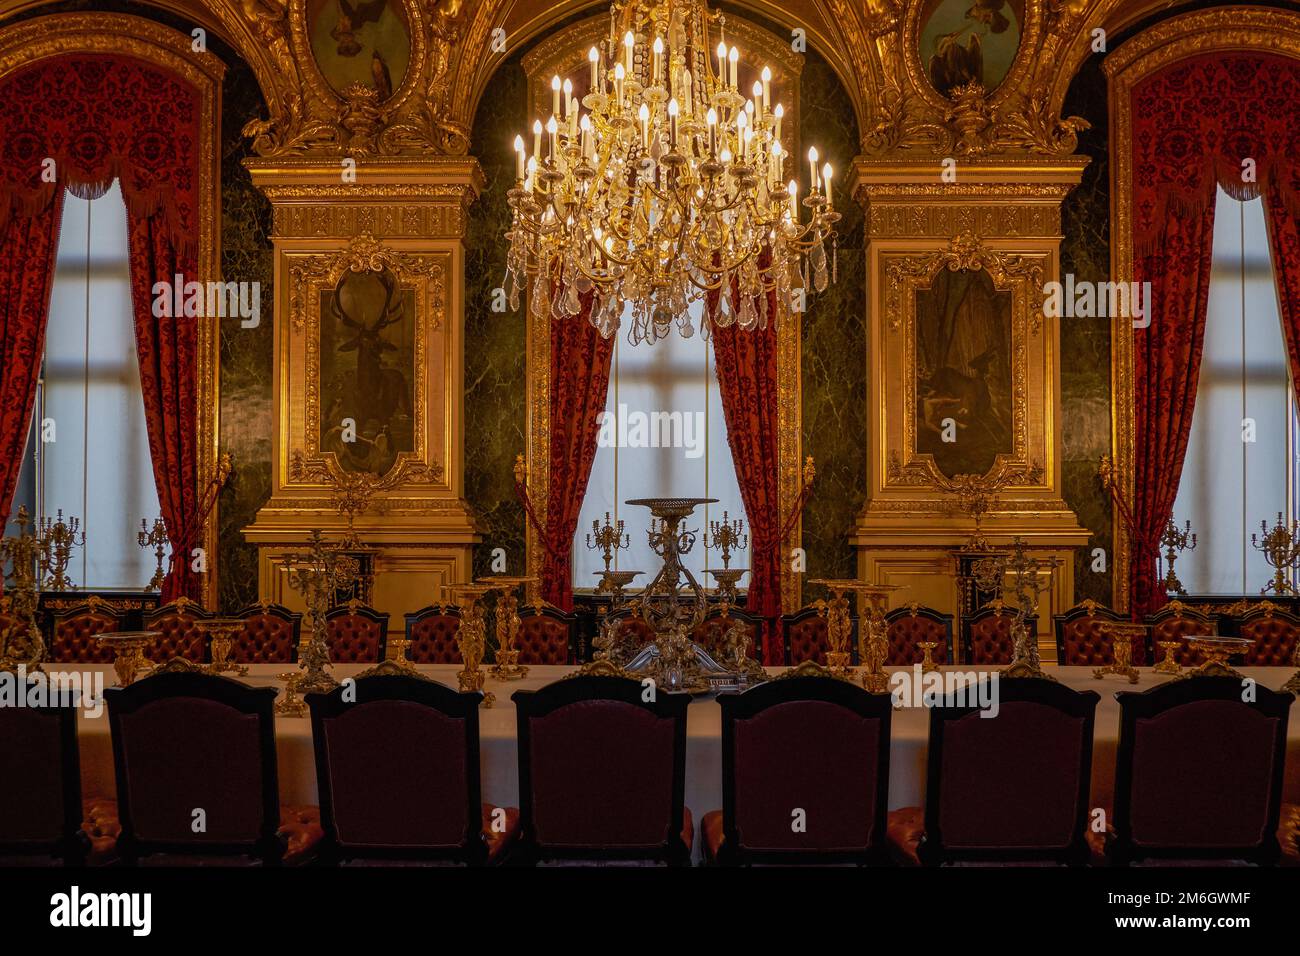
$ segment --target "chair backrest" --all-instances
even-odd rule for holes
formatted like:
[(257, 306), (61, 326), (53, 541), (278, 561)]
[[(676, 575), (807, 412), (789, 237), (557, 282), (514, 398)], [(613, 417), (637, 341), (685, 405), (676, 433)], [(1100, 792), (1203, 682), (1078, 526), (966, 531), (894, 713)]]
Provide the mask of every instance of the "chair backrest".
[(931, 661), (938, 664), (946, 664), (952, 662), (953, 640), (953, 616), (914, 603), (889, 611), (885, 617), (889, 647), (886, 664), (890, 666), (908, 666), (923, 662), (924, 650), (918, 644), (934, 642), (938, 645), (932, 651)]
[(655, 635), (651, 627), (640, 614), (627, 609), (623, 609), (609, 614), (607, 619), (618, 622), (620, 629), (618, 633), (632, 645), (639, 648), (654, 641)]
[(641, 682), (623, 677), (586, 675), (563, 679), (535, 691), (517, 691), (511, 696), (516, 705), (521, 813), (521, 853), (538, 858), (648, 859), (685, 864), (691, 851), (683, 839), (687, 695), (660, 692), (650, 702), (644, 701)]
[(261, 663), (291, 663), (297, 660), (302, 615), (283, 606), (268, 602), (261, 602), (242, 609), (235, 616), (243, 620), (244, 630), (234, 638), (231, 660), (242, 664)]
[[(279, 823), (277, 770), (273, 720), (274, 687), (253, 688), (231, 679), (194, 672), (173, 671), (154, 674), (125, 687), (110, 688), (104, 692), (111, 726), (121, 832), (117, 847), (125, 862), (151, 853), (246, 855), (274, 864), (283, 854), (276, 833)], [(201, 818), (203, 832), (194, 832)]]
[[(1013, 607), (994, 601), (982, 608), (963, 622), (963, 662), (981, 665), (1002, 665), (1011, 663), (1014, 656), (1014, 641), (1012, 629), (1017, 611)], [(1032, 636), (1037, 637), (1037, 623), (1035, 618), (1029, 618), (1026, 622)]]
[[(1106, 630), (1107, 624), (1127, 622), (1127, 618), (1091, 599), (1086, 599), (1064, 613), (1053, 617), (1058, 663), (1064, 666), (1104, 666), (1114, 663), (1113, 639)], [(1131, 645), (1132, 665), (1145, 666), (1148, 657), (1145, 637), (1133, 639)]]
[(884, 862), (892, 700), (888, 694), (874, 695), (847, 681), (829, 677), (803, 676), (771, 680), (741, 693), (721, 694), (724, 840), (718, 856), (722, 863), (783, 862)]
[(433, 605), (405, 615), (405, 636), (410, 643), (407, 649), (407, 658), (414, 663), (429, 664), (460, 664), (462, 660), (456, 640), (456, 634), (459, 629), (461, 618), (459, 609), (449, 605)]
[[(794, 665), (810, 660), (823, 666), (827, 664), (826, 653), (830, 649), (827, 620), (815, 606), (808, 606), (792, 614), (782, 616), (780, 620), (784, 644), (785, 664)], [(856, 658), (857, 646), (857, 621), (854, 617), (849, 641), (851, 654)]]
[(78, 695), (60, 691), (49, 697), (50, 685), (44, 687), (48, 699), (31, 704), (34, 682), (29, 678), (20, 682), (14, 672), (0, 673), (0, 681), (10, 681), (14, 694), (25, 702), (20, 706), (0, 706), (0, 781), (6, 781), (0, 788), (0, 858), (48, 856), (60, 857), (68, 864), (80, 863), (85, 856), (84, 842), (79, 835), (82, 813), (77, 721)]
[(154, 663), (163, 663), (178, 656), (194, 663), (203, 663), (207, 658), (208, 637), (200, 623), (215, 616), (200, 605), (182, 596), (167, 604), (144, 612), (142, 618), (144, 629), (160, 632), (160, 636), (147, 651), (147, 658)]
[(327, 638), (331, 661), (335, 663), (377, 663), (385, 658), (389, 615), (354, 601), (328, 609), (325, 615)]
[(1297, 642), (1300, 637), (1300, 618), (1268, 601), (1263, 601), (1251, 607), (1237, 619), (1237, 634), (1255, 643), (1243, 654), (1242, 666), (1295, 666)]
[(520, 628), (516, 641), (520, 664), (531, 665), (569, 664), (576, 660), (575, 640), (577, 619), (575, 615), (550, 606), (526, 606), (519, 608)]
[(1122, 692), (1115, 695), (1121, 706), (1121, 725), (1115, 777), (1114, 839), (1108, 851), (1116, 862), (1125, 863), (1141, 858), (1240, 859), (1263, 864), (1275, 863), (1279, 850), (1277, 838), (1288, 719), (1293, 696), (1253, 685), (1253, 700), (1244, 701), (1242, 680), (1230, 677), (1193, 677), (1161, 684), (1143, 693)]
[(1083, 863), (1088, 859), (1086, 832), (1095, 709), (1100, 697), (1093, 691), (1078, 692), (1050, 679), (1002, 678), (988, 692), (996, 696), (997, 710), (992, 717), (974, 705), (974, 695), (931, 709), (924, 836), (917, 855), (928, 864), (967, 860), (996, 861), (1053, 860), (1060, 863)]
[(1160, 646), (1162, 642), (1178, 642), (1174, 652), (1176, 662), (1182, 666), (1194, 666), (1204, 662), (1203, 654), (1192, 648), (1182, 639), (1188, 635), (1216, 633), (1217, 618), (1179, 601), (1171, 601), (1156, 612), (1146, 617), (1145, 622), (1151, 627), (1152, 657), (1153, 663), (1162, 662), (1166, 650)]
[(49, 659), (58, 663), (112, 663), (115, 653), (109, 648), (101, 647), (98, 642), (98, 635), (122, 630), (124, 615), (105, 601), (94, 595), (85, 601), (68, 608), (55, 616)]
[(486, 858), (480, 800), (478, 709), (482, 693), (461, 693), (428, 679), (402, 675), (376, 675), (357, 678), (351, 692), (342, 686), (327, 694), (309, 694), (323, 835), (321, 852), (325, 858), (448, 858), (477, 863)]
[(692, 632), (691, 639), (716, 659), (720, 659), (725, 647), (726, 632), (738, 623), (748, 632), (749, 641), (748, 656), (761, 661), (762, 618), (737, 608), (729, 608), (727, 617), (723, 617), (720, 611), (716, 609), (709, 612), (703, 621)]

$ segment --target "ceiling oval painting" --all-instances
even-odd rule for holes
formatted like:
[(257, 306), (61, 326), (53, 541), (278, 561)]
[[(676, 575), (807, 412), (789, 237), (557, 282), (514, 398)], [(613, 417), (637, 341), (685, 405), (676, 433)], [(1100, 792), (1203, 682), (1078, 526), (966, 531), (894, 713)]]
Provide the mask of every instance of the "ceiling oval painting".
[(990, 93), (997, 89), (1010, 70), (1019, 48), (1025, 15), (1025, 0), (924, 0), (919, 17), (919, 54), (927, 79), (942, 96), (949, 97), (959, 88), (976, 82)]
[(388, 100), (400, 86), (408, 68), (411, 54), (410, 26), (401, 0), (308, 0), (306, 25), (314, 59), (323, 76), (332, 89), (341, 95), (350, 87), (357, 84), (376, 90), (379, 103)]

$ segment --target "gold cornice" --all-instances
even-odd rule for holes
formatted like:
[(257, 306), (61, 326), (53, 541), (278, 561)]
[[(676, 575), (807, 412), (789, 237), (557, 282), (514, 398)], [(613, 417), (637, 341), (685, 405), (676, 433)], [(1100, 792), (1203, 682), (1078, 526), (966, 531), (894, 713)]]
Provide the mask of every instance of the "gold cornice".
[[(1112, 183), (1110, 248), (1112, 281), (1128, 283), (1135, 277), (1132, 238), (1132, 91), (1141, 81), (1179, 60), (1202, 53), (1251, 50), (1300, 57), (1300, 14), (1271, 8), (1226, 7), (1184, 14), (1165, 20), (1126, 42), (1102, 63), (1109, 80), (1110, 145)], [(1115, 318), (1111, 328), (1112, 452), (1114, 472), (1125, 500), (1133, 501), (1135, 477), (1135, 451), (1133, 335), (1127, 319)], [(1129, 607), (1129, 570), (1131, 550), (1122, 516), (1116, 508), (1113, 521), (1113, 607), (1122, 612)]]

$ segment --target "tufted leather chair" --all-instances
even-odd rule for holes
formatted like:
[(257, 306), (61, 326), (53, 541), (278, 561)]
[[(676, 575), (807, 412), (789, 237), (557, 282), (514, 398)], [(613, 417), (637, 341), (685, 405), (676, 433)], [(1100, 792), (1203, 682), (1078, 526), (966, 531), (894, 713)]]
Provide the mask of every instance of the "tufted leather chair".
[(654, 641), (655, 637), (652, 629), (639, 614), (626, 610), (622, 610), (609, 615), (610, 619), (620, 622), (620, 635), (625, 635), (628, 630), (632, 635), (631, 645), (639, 648)]
[[(723, 810), (706, 813), (700, 822), (706, 860), (722, 864), (885, 863), (887, 858), (885, 839), (892, 702), (889, 695), (874, 695), (849, 682), (822, 676), (800, 676), (768, 681), (740, 694), (728, 693), (717, 697), (722, 711), (723, 770)], [(800, 833), (791, 828), (791, 811), (796, 807), (803, 809), (808, 826)]]
[[(48, 701), (69, 706), (0, 706), (0, 779), (7, 783), (0, 787), (0, 865), (76, 865), (84, 861), (88, 845), (80, 831), (82, 814), (76, 702), (72, 700)], [(26, 689), (19, 686), (16, 693), (26, 697)]]
[(1216, 632), (1217, 619), (1176, 600), (1170, 602), (1153, 614), (1146, 617), (1145, 621), (1151, 628), (1152, 655), (1153, 664), (1163, 660), (1165, 652), (1160, 642), (1179, 641), (1174, 660), (1181, 666), (1196, 666), (1203, 662), (1203, 655), (1187, 646), (1182, 639), (1185, 635), (1202, 634), (1212, 634)]
[[(963, 625), (963, 662), (980, 665), (1009, 665), (1014, 658), (1014, 642), (1011, 631), (1017, 609), (992, 601), (966, 620)], [(1036, 619), (1029, 619), (1026, 624), (1036, 639)]]
[(161, 663), (180, 656), (193, 663), (201, 663), (207, 660), (207, 634), (200, 628), (200, 622), (214, 616), (196, 603), (183, 596), (168, 604), (146, 612), (143, 616), (144, 629), (160, 631), (160, 636), (146, 654), (152, 663)]
[(1112, 864), (1125, 865), (1142, 860), (1179, 859), (1188, 863), (1221, 860), (1271, 865), (1279, 860), (1278, 832), (1289, 713), (1294, 697), (1256, 685), (1252, 699), (1243, 702), (1241, 680), (1230, 677), (1194, 677), (1162, 683), (1142, 693), (1117, 692), (1121, 715), (1114, 793), (1113, 829), (1105, 849)]
[(932, 650), (932, 661), (937, 664), (946, 664), (952, 661), (952, 616), (913, 603), (888, 612), (885, 617), (889, 648), (886, 664), (890, 666), (907, 666), (922, 663), (925, 651), (916, 645), (925, 642), (935, 642), (938, 646)]
[(324, 834), (320, 857), (327, 863), (415, 860), (443, 860), (471, 864), (500, 862), (518, 832), (518, 810), (493, 807), (480, 802), (479, 692), (463, 693), (427, 679), (392, 673), (358, 677), (353, 695), (341, 687), (327, 694), (308, 694)]
[(55, 663), (110, 663), (114, 660), (113, 650), (99, 646), (97, 636), (102, 633), (109, 633), (121, 630), (123, 615), (106, 602), (92, 595), (87, 601), (71, 607), (55, 617), (49, 658)]
[[(313, 835), (303, 807), (291, 819), (291, 832), (282, 834), (273, 712), (274, 688), (254, 688), (230, 679), (189, 671), (162, 671), (124, 687), (109, 688), (104, 694), (111, 728), (121, 831), (115, 847), (123, 862), (201, 863), (223, 858), (236, 862), (274, 865), (284, 860), (287, 840), (294, 840), (299, 858), (308, 854), (304, 841)], [(193, 832), (193, 808), (206, 808), (206, 832)]]
[(535, 691), (518, 691), (511, 695), (516, 707), (521, 813), (520, 859), (525, 863), (545, 860), (612, 859), (687, 865), (693, 838), (693, 824), (684, 804), (687, 694), (659, 693), (654, 700), (644, 701), (640, 681), (614, 676), (583, 675), (557, 681)]
[(405, 637), (411, 642), (407, 650), (407, 656), (413, 663), (428, 664), (460, 664), (462, 660), (455, 638), (460, 625), (460, 613), (458, 608), (448, 605), (433, 605), (405, 615)]
[(1100, 698), (1095, 691), (1078, 692), (1055, 681), (1027, 678), (1000, 678), (997, 688), (998, 712), (990, 718), (968, 701), (952, 701), (931, 709), (924, 808), (907, 808), (889, 813), (889, 843), (897, 861), (904, 865), (937, 865), (960, 862), (1046, 862), (1082, 864), (1091, 856), (1086, 839), (1095, 711)]
[(1239, 619), (1238, 632), (1241, 637), (1254, 641), (1254, 645), (1243, 655), (1242, 666), (1294, 666), (1296, 662), (1297, 639), (1300, 635), (1300, 618), (1266, 601), (1250, 607)]
[(296, 661), (299, 641), (302, 615), (280, 605), (261, 601), (244, 609), (235, 616), (243, 620), (245, 629), (235, 638), (231, 656), (232, 661), (243, 664), (264, 663), (290, 663)]
[(692, 633), (691, 639), (719, 661), (724, 651), (725, 632), (739, 622), (748, 632), (749, 642), (748, 657), (761, 660), (760, 650), (761, 638), (761, 619), (735, 608), (731, 608), (728, 613), (730, 619), (724, 619), (718, 611), (711, 612)]
[[(1104, 630), (1108, 622), (1128, 622), (1123, 616), (1091, 599), (1085, 599), (1073, 608), (1053, 618), (1057, 649), (1057, 663), (1064, 666), (1105, 666), (1114, 662), (1111, 637)], [(1135, 639), (1131, 646), (1133, 666), (1145, 666), (1148, 659), (1147, 641)]]
[[(780, 618), (785, 647), (785, 664), (796, 665), (807, 660), (811, 660), (825, 667), (829, 645), (826, 618), (820, 615), (816, 607), (810, 606), (789, 615), (784, 615)], [(850, 639), (851, 653), (856, 657), (857, 625), (854, 619)]]
[(572, 663), (576, 658), (574, 647), (574, 636), (576, 632), (576, 617), (552, 607), (537, 607), (527, 606), (519, 609), (520, 629), (516, 639), (516, 645), (520, 652), (518, 663), (528, 665), (562, 665)]
[(385, 658), (389, 615), (379, 612), (356, 601), (352, 601), (347, 604), (333, 607), (325, 613), (327, 637), (331, 660), (336, 663), (377, 663)]

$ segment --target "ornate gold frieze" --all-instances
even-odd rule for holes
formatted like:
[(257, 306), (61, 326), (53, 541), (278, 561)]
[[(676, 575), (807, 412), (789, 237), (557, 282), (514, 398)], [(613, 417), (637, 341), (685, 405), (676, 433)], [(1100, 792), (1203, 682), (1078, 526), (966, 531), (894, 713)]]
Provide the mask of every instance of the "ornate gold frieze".
[[(1132, 184), (1135, 173), (1132, 164), (1132, 90), (1146, 78), (1177, 61), (1203, 53), (1251, 50), (1278, 53), (1300, 58), (1300, 14), (1282, 10), (1247, 7), (1224, 7), (1176, 16), (1144, 31), (1113, 52), (1102, 64), (1109, 81), (1110, 145), (1112, 180), (1111, 279), (1119, 284), (1134, 281)], [(1115, 317), (1111, 336), (1112, 434), (1114, 475), (1126, 500), (1134, 500), (1134, 408), (1133, 329), (1128, 318)], [(1130, 544), (1122, 516), (1116, 508), (1113, 532), (1113, 604), (1119, 612), (1129, 607)]]

